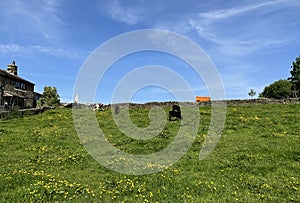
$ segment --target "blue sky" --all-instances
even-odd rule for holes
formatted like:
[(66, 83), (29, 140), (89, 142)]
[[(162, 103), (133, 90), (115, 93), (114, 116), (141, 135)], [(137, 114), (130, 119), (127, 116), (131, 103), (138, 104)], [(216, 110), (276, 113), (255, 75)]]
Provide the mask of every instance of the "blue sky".
[[(34, 0), (30, 1), (14, 0), (0, 0), (0, 69), (6, 69), (6, 65), (15, 60), (19, 68), (19, 76), (35, 83), (36, 92), (42, 92), (44, 86), (56, 86), (63, 102), (73, 101), (73, 88), (78, 72), (89, 55), (104, 42), (120, 34), (141, 29), (163, 29), (181, 34), (196, 42), (208, 55), (213, 61), (221, 76), (228, 99), (249, 98), (248, 93), (250, 89), (255, 89), (258, 94), (263, 88), (276, 80), (288, 78), (291, 64), (300, 53), (300, 17), (299, 13), (300, 5), (300, 0), (275, 0), (261, 1), (255, 0), (233, 1), (213, 0), (209, 1), (193, 0), (180, 1), (160, 0), (93, 1), (65, 0)], [(96, 102), (109, 103), (115, 84), (129, 71), (141, 66), (156, 65), (170, 67), (188, 80), (196, 95), (208, 95), (204, 82), (187, 69), (181, 68), (186, 65), (179, 60), (162, 53), (148, 52), (146, 53), (137, 53), (117, 62), (109, 71), (99, 86), (99, 90), (96, 97)], [(132, 98), (132, 102), (166, 101), (175, 99), (171, 93), (163, 89), (150, 86), (141, 89)]]

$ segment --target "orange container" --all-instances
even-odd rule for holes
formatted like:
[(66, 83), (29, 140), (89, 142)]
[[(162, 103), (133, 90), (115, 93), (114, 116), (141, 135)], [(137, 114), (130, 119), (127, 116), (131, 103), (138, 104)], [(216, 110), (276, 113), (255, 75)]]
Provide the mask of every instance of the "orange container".
[(210, 97), (206, 96), (196, 96), (196, 102), (200, 103), (203, 102), (208, 102), (212, 99)]

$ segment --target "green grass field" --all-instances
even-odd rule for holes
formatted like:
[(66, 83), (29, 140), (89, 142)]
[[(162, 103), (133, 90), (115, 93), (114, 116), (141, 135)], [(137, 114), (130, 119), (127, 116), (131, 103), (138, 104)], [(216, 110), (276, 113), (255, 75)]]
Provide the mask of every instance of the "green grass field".
[[(50, 110), (38, 115), (32, 115), (6, 120), (0, 120), (0, 202), (67, 202), (71, 201), (84, 202), (300, 202), (300, 105), (295, 103), (285, 105), (267, 105), (228, 107), (226, 123), (222, 136), (213, 152), (205, 160), (199, 161), (199, 152), (207, 134), (211, 112), (209, 107), (200, 107), (200, 126), (195, 142), (189, 150), (177, 163), (162, 171), (154, 174), (137, 176), (118, 173), (110, 170), (97, 163), (86, 151), (82, 145), (76, 133), (72, 118), (72, 111), (68, 109)], [(137, 141), (122, 135), (113, 121), (110, 110), (96, 112), (99, 124), (107, 136), (108, 140), (117, 147), (132, 154), (149, 154), (162, 149), (171, 143), (178, 130), (179, 121), (168, 121), (163, 131), (153, 139), (146, 141)], [(141, 127), (145, 127), (149, 124), (148, 109), (133, 109), (130, 114), (134, 123)]]

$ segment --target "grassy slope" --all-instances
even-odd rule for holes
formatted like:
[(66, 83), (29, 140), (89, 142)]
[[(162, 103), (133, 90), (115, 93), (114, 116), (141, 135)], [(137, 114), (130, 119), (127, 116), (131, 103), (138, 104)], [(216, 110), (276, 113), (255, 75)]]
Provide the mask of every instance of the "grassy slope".
[[(71, 110), (67, 109), (53, 110), (38, 115), (8, 120), (0, 120), (0, 202), (7, 201), (11, 202), (22, 201), (63, 201), (76, 200), (80, 202), (94, 201), (99, 202), (225, 202), (271, 202), (296, 201), (300, 199), (300, 130), (299, 126), (300, 116), (300, 104), (292, 105), (273, 105), (229, 107), (227, 111), (227, 118), (224, 132), (216, 148), (208, 158), (202, 161), (198, 160), (199, 152), (208, 128), (210, 111), (209, 107), (200, 107), (201, 123), (197, 138), (187, 154), (174, 165), (159, 173), (142, 176), (135, 176), (120, 174), (109, 170), (102, 166), (92, 159), (82, 146), (74, 129)], [(131, 153), (152, 153), (161, 149), (171, 142), (178, 129), (178, 121), (169, 122), (163, 132), (150, 141), (134, 141), (122, 135), (113, 123), (109, 111), (97, 112), (100, 125), (108, 135), (108, 139), (118, 147)], [(131, 116), (136, 124), (140, 126), (147, 126), (149, 120), (144, 116), (149, 112), (145, 109), (137, 109), (132, 112)]]

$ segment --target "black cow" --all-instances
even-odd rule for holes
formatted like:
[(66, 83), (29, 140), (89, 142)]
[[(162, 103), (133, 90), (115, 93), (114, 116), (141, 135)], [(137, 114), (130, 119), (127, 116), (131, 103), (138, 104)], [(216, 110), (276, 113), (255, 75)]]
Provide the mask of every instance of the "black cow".
[(181, 120), (182, 119), (184, 118), (181, 116), (181, 111), (179, 106), (177, 105), (173, 105), (172, 107), (172, 111), (169, 111), (169, 121), (171, 121), (171, 117), (175, 117)]
[(115, 110), (114, 108), (116, 116), (118, 113), (119, 115), (120, 109), (120, 107), (118, 106), (119, 105), (115, 106)]

